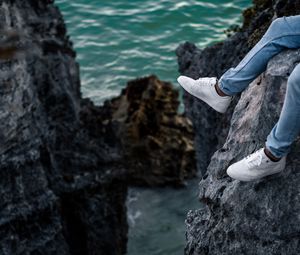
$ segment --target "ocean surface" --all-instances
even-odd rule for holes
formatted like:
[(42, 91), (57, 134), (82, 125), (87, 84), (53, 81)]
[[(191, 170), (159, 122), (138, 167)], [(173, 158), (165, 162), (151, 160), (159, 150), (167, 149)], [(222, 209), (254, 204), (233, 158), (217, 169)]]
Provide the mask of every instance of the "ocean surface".
[[(126, 81), (151, 74), (156, 74), (160, 79), (171, 82), (177, 87), (176, 79), (178, 75), (175, 49), (181, 43), (188, 41), (195, 43), (198, 47), (203, 48), (226, 38), (224, 30), (233, 25), (239, 25), (242, 21), (241, 11), (251, 5), (251, 0), (188, 0), (184, 1), (176, 0), (113, 0), (77, 0), (73, 1), (61, 0), (55, 0), (64, 16), (71, 39), (77, 52), (77, 60), (80, 64), (80, 71), (83, 96), (91, 98), (97, 105), (101, 105), (104, 101), (118, 95), (126, 85)], [(185, 243), (185, 226), (184, 221), (189, 210), (200, 208), (201, 204), (197, 201), (198, 185), (199, 180), (188, 181), (186, 189), (177, 190), (166, 188), (153, 189), (131, 188), (127, 198), (129, 231), (128, 255), (182, 255)]]
[(232, 25), (240, 24), (242, 19), (241, 11), (251, 4), (251, 0), (189, 0), (185, 1), (175, 0), (79, 0), (72, 1), (66, 0), (56, 0), (65, 18), (69, 34), (78, 54), (77, 59), (80, 64), (82, 89), (83, 96), (91, 98), (97, 104), (101, 104), (107, 99), (119, 95), (121, 88), (125, 87), (128, 80), (151, 74), (155, 74), (162, 80), (170, 81), (177, 86), (176, 81), (178, 75), (177, 61), (174, 51), (179, 44), (188, 41), (193, 42), (201, 48), (224, 39), (226, 35), (223, 31)]

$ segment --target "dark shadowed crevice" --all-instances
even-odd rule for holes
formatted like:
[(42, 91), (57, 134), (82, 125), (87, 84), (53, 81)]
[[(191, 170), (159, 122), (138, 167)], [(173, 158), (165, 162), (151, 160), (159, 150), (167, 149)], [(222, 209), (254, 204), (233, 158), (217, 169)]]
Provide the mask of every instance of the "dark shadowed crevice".
[(69, 247), (72, 255), (82, 255), (89, 254), (88, 250), (87, 241), (86, 227), (82, 221), (82, 217), (80, 208), (82, 205), (82, 201), (78, 198), (72, 194), (68, 194), (70, 195), (65, 195), (61, 197), (61, 212), (63, 223), (64, 229), (63, 227), (63, 232)]

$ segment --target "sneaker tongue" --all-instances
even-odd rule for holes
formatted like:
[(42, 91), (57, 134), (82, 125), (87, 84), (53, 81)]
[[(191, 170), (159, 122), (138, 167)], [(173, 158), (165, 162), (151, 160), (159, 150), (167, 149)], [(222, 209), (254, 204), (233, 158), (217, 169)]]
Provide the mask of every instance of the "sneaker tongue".
[(261, 162), (265, 160), (264, 155), (266, 158), (266, 155), (260, 150), (258, 151), (257, 151), (250, 155), (247, 161), (249, 167), (252, 167), (257, 166), (261, 164)]
[(262, 160), (262, 155), (257, 155), (256, 157), (250, 160), (249, 159), (248, 165), (251, 167), (255, 166), (259, 166), (261, 163), (263, 159)]
[(217, 78), (213, 77), (210, 78), (210, 83), (214, 85), (217, 83)]

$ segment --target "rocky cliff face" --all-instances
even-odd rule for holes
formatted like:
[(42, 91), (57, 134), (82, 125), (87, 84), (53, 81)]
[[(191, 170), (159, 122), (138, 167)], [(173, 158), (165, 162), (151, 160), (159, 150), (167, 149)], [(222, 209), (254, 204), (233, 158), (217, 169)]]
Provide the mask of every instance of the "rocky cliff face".
[[(212, 112), (207, 106), (187, 95), (185, 101), (187, 112), (194, 124), (197, 137), (196, 141), (198, 165), (204, 174), (199, 186), (200, 191), (199, 198), (206, 206), (203, 210), (190, 211), (186, 220), (187, 230), (187, 243), (185, 254), (193, 255), (202, 254), (300, 254), (299, 201), (299, 155), (300, 142), (296, 141), (288, 158), (286, 170), (281, 174), (276, 175), (251, 183), (244, 183), (233, 180), (226, 175), (226, 167), (263, 146), (267, 135), (277, 120), (281, 109), (286, 88), (287, 78), (296, 64), (300, 62), (300, 50), (294, 50), (281, 53), (271, 60), (265, 73), (256, 79), (236, 100), (237, 104), (233, 104), (231, 110), (224, 117)], [(179, 64), (181, 72), (193, 77), (214, 75), (219, 77), (228, 67), (233, 66), (243, 57), (245, 52), (261, 35), (272, 17), (300, 13), (299, 1), (280, 1), (254, 1), (255, 6), (245, 12), (246, 19), (242, 30), (224, 42), (201, 51), (188, 42), (178, 48)], [(210, 162), (207, 169), (206, 162)]]
[[(228, 39), (224, 41), (203, 50), (198, 49), (194, 44), (187, 42), (179, 46), (176, 51), (178, 58), (179, 72), (190, 77), (195, 78), (210, 76), (220, 77), (228, 69), (233, 66), (236, 66), (254, 44), (259, 40), (270, 24), (273, 17), (279, 17), (285, 15), (296, 15), (300, 9), (300, 0), (291, 1), (279, 0), (274, 1), (268, 0), (253, 0), (253, 6), (243, 12), (244, 22), (242, 27)], [(226, 115), (219, 114), (213, 110), (204, 103), (185, 93), (184, 98), (186, 114), (192, 120), (195, 130), (195, 141), (198, 170), (204, 174), (211, 157), (215, 150), (224, 144), (230, 126), (230, 122), (233, 110), (239, 98), (236, 97)]]
[(206, 210), (190, 211), (186, 220), (187, 228), (187, 241), (186, 254), (292, 254), (299, 254), (300, 250), (300, 222), (299, 217), (300, 201), (299, 182), (300, 178), (299, 169), (299, 159), (300, 141), (295, 142), (292, 152), (289, 156), (286, 169), (283, 173), (251, 183), (245, 183), (234, 181), (226, 175), (226, 170), (229, 165), (239, 160), (247, 155), (264, 146), (265, 139), (278, 119), (283, 102), (288, 74), (293, 70), (295, 63), (300, 63), (300, 50), (286, 52), (277, 56), (270, 62), (267, 70), (263, 75), (253, 82), (247, 90), (243, 92), (232, 116), (231, 125), (225, 144), (212, 157), (206, 174), (199, 184), (200, 190), (199, 198), (206, 206)]
[(120, 96), (109, 101), (102, 107), (96, 106), (88, 99), (82, 99), (80, 92), (79, 67), (75, 60), (76, 55), (68, 38), (62, 16), (52, 1), (28, 0), (0, 1), (0, 177), (0, 254), (8, 255), (29, 254), (69, 254), (118, 255), (126, 253), (127, 232), (126, 208), (125, 204), (128, 184), (154, 186), (170, 185), (177, 186), (183, 185), (185, 179), (195, 176), (196, 172), (193, 142), (192, 124), (187, 118), (177, 113), (178, 103), (178, 91), (174, 90), (171, 84), (160, 81), (153, 76), (129, 82), (127, 87)]
[(125, 202), (127, 189), (123, 169), (120, 165), (120, 147), (114, 135), (114, 125), (110, 122), (103, 123), (105, 111), (96, 107), (88, 100), (81, 100), (78, 65), (75, 61), (75, 53), (67, 36), (65, 26), (61, 14), (51, 1), (23, 0), (10, 1), (0, 1), (0, 27), (4, 29), (11, 28), (20, 32), (23, 36), (18, 43), (23, 45), (26, 50), (16, 58), (0, 61), (0, 190), (1, 194), (0, 209), (0, 254), (121, 254), (125, 252), (127, 227)]

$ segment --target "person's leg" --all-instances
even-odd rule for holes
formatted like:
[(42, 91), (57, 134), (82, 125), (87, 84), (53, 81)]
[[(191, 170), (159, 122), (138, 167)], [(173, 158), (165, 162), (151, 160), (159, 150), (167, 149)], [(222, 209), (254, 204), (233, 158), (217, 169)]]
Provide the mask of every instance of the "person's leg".
[(274, 156), (279, 158), (286, 155), (289, 151), (291, 145), (298, 135), (300, 131), (300, 64), (298, 64), (293, 71), (288, 80), (287, 87), (284, 104), (278, 121), (267, 138), (266, 147)]
[(279, 18), (274, 20), (265, 34), (262, 38), (235, 68), (230, 69), (224, 73), (219, 82), (219, 88), (226, 94), (232, 96), (242, 91), (260, 74), (264, 71), (269, 60), (284, 49), (289, 48), (300, 48), (300, 15), (287, 17)]
[(221, 113), (225, 113), (231, 101), (232, 96), (242, 91), (260, 74), (264, 71), (270, 58), (277, 54), (284, 49), (291, 48), (300, 48), (300, 22), (300, 15), (293, 16), (275, 19), (263, 37), (258, 43), (247, 55), (236, 68), (230, 68), (218, 82), (216, 77), (206, 77), (195, 80), (189, 77), (182, 75), (178, 77), (178, 83), (190, 94), (196, 97), (209, 105), (217, 111)]
[(278, 121), (270, 133), (267, 138), (266, 147), (269, 152), (279, 160), (274, 163), (263, 148), (239, 161), (229, 166), (226, 173), (233, 178), (242, 181), (253, 181), (269, 175), (283, 171), (286, 163), (286, 156), (290, 149), (291, 144), (296, 138), (300, 131), (300, 63), (294, 69), (288, 80), (284, 104)]

